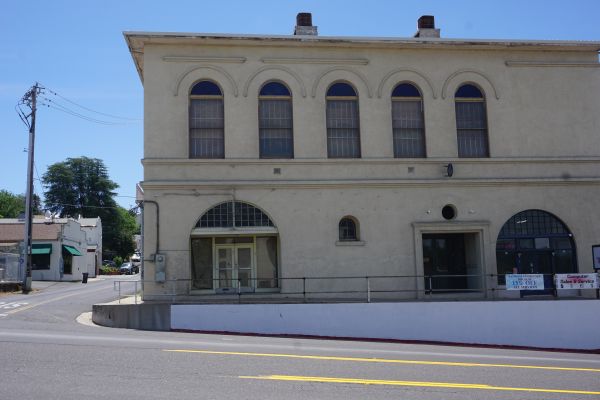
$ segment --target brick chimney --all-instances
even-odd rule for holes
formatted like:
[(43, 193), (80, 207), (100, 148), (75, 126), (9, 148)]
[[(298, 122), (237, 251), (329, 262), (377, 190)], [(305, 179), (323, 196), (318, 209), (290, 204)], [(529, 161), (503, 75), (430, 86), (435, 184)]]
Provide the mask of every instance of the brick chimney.
[(440, 38), (440, 29), (435, 29), (434, 16), (428, 15), (423, 15), (418, 20), (418, 30), (414, 36), (415, 37), (436, 38)]
[(317, 27), (312, 25), (312, 13), (298, 13), (296, 19), (297, 21), (294, 32), (294, 35), (307, 35), (318, 36)]

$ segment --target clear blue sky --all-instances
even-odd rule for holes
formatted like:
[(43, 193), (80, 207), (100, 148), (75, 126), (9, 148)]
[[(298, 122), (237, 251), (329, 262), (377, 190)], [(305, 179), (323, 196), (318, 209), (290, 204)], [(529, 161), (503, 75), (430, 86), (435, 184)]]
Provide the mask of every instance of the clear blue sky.
[[(318, 1), (300, 0), (222, 0), (218, 1), (186, 0), (154, 1), (128, 0), (32, 0), (4, 2), (0, 14), (0, 30), (2, 41), (0, 48), (0, 188), (16, 193), (25, 193), (27, 156), (24, 150), (28, 144), (27, 130), (14, 111), (15, 104), (36, 80), (72, 101), (100, 112), (141, 119), (143, 115), (143, 89), (122, 35), (123, 31), (292, 34), (297, 12), (311, 12), (321, 35), (410, 37), (415, 33), (418, 16), (429, 14), (434, 15), (443, 38), (517, 39), (600, 40), (600, 0), (545, 1), (423, 0)], [(44, 108), (38, 114), (36, 140), (36, 168), (41, 178), (48, 165), (73, 157), (85, 156), (104, 160), (112, 180), (120, 185), (118, 202), (125, 207), (134, 205), (135, 184), (142, 180), (143, 125), (141, 121), (120, 125), (103, 125), (83, 120), (53, 109)], [(114, 119), (80, 110), (84, 114), (104, 120)], [(34, 189), (41, 195), (42, 185), (36, 180)], [(77, 107), (62, 101), (72, 109)]]

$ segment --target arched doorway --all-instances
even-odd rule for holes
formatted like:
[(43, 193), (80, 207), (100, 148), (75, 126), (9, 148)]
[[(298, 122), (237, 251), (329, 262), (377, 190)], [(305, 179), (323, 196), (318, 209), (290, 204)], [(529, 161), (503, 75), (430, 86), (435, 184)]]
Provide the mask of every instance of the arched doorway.
[(498, 284), (505, 284), (505, 274), (519, 273), (528, 274), (544, 274), (545, 288), (552, 288), (554, 284), (552, 278), (552, 274), (577, 272), (577, 265), (575, 244), (571, 233), (567, 226), (555, 216), (542, 210), (525, 210), (514, 215), (504, 224), (498, 236), (496, 248), (496, 254), (498, 278)]
[(191, 270), (193, 291), (224, 293), (238, 292), (271, 291), (278, 289), (278, 236), (276, 227), (266, 213), (251, 204), (239, 201), (229, 201), (218, 204), (207, 211), (201, 216), (191, 234)]

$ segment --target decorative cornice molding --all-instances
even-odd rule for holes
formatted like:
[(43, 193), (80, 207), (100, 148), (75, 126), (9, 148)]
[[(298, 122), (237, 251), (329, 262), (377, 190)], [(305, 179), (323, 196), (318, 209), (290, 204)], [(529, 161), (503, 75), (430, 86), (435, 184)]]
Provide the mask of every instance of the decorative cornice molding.
[(157, 165), (254, 165), (277, 166), (316, 165), (388, 165), (411, 166), (438, 164), (474, 165), (523, 164), (596, 164), (600, 165), (600, 157), (544, 157), (524, 158), (487, 158), (481, 159), (445, 158), (401, 159), (397, 158), (359, 159), (294, 159), (284, 160), (262, 159), (201, 159), (179, 158), (145, 158), (141, 160), (144, 166)]
[(262, 58), (261, 61), (266, 64), (321, 64), (354, 65), (368, 65), (371, 60), (365, 59), (346, 59), (324, 58)]
[(181, 83), (183, 79), (196, 70), (207, 69), (215, 71), (223, 75), (229, 82), (231, 86), (234, 97), (238, 97), (238, 88), (232, 76), (228, 72), (221, 68), (215, 66), (206, 65), (202, 66), (196, 66), (189, 69), (178, 77), (173, 87), (173, 96), (178, 96)]
[(465, 227), (482, 228), (491, 226), (491, 222), (487, 220), (453, 220), (451, 221), (417, 221), (410, 223), (414, 228), (427, 230), (428, 229), (438, 229), (441, 227), (446, 227), (451, 230), (458, 226)]
[(507, 67), (568, 67), (591, 68), (600, 68), (600, 63), (596, 62), (564, 62), (556, 61), (558, 62), (536, 61), (524, 61), (508, 60), (504, 62)]
[(405, 72), (411, 73), (415, 74), (421, 78), (426, 82), (430, 89), (432, 94), (433, 99), (437, 99), (437, 95), (430, 80), (424, 75), (416, 70), (400, 68), (389, 72), (381, 81), (377, 90), (377, 94), (378, 98), (382, 98), (382, 92), (383, 88), (386, 83), (393, 75), (398, 74)]
[(465, 74), (469, 73), (477, 75), (484, 79), (491, 87), (494, 92), (494, 95), (497, 100), (501, 98), (496, 88), (491, 79), (481, 72), (476, 70), (468, 69), (463, 69), (455, 72), (448, 77), (445, 81), (443, 85), (442, 92), (442, 99), (446, 99), (447, 95), (447, 88), (451, 80), (458, 76), (458, 75)]
[(316, 92), (319, 84), (324, 77), (332, 72), (339, 71), (343, 71), (348, 72), (354, 75), (363, 82), (367, 90), (368, 98), (372, 98), (372, 94), (371, 89), (368, 83), (366, 76), (359, 72), (348, 68), (340, 67), (334, 67), (327, 70), (318, 77), (315, 81), (312, 88), (311, 95), (312, 99), (316, 97)]
[(166, 62), (195, 62), (218, 63), (236, 63), (240, 64), (246, 62), (247, 58), (243, 57), (225, 57), (203, 56), (165, 56), (161, 59)]
[(307, 94), (306, 93), (306, 89), (304, 84), (300, 76), (292, 70), (286, 67), (280, 66), (265, 66), (260, 68), (251, 75), (246, 82), (243, 89), (243, 96), (247, 97), (250, 84), (259, 74), (265, 71), (272, 70), (277, 70), (282, 71), (288, 74), (295, 79), (297, 83), (300, 87), (302, 97), (305, 98)]
[(142, 186), (146, 190), (199, 190), (206, 189), (210, 190), (221, 189), (323, 189), (366, 188), (429, 188), (452, 187), (519, 187), (528, 186), (535, 187), (558, 186), (596, 186), (600, 185), (600, 178), (575, 178), (567, 180), (556, 178), (524, 178), (502, 179), (451, 179), (433, 179), (429, 180), (419, 179), (410, 180), (388, 179), (361, 180), (357, 179), (345, 180), (321, 180), (317, 181), (299, 180), (268, 181), (264, 180), (216, 180), (182, 181), (178, 180), (168, 181), (144, 181)]

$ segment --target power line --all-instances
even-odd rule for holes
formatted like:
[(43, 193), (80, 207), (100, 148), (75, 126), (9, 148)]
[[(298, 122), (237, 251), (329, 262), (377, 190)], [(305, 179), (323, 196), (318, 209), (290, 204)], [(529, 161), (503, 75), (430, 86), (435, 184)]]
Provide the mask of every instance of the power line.
[(87, 111), (112, 118), (117, 119), (133, 121), (141, 121), (141, 119), (140, 118), (136, 118), (124, 117), (106, 113), (100, 112), (87, 107), (77, 103), (65, 97), (50, 89), (46, 88), (50, 93), (70, 103)]
[(51, 203), (45, 203), (46, 206), (53, 207), (59, 206), (60, 207), (74, 207), (83, 209), (84, 208), (106, 209), (117, 209), (122, 208), (126, 210), (127, 210), (127, 208), (119, 206), (95, 206), (81, 205), (69, 204), (55, 203), (49, 204)]
[(30, 129), (31, 127), (30, 123), (28, 120), (29, 116), (31, 116), (31, 112), (29, 115), (27, 115), (22, 111), (21, 106), (21, 105), (25, 105), (24, 104), (22, 99), (21, 102), (20, 102), (15, 105), (15, 109), (20, 118), (25, 125)]
[(34, 163), (34, 168), (37, 178), (38, 184), (38, 188), (40, 193), (43, 193), (42, 181), (39, 175), (35, 161)]
[(42, 100), (40, 105), (60, 111), (82, 119), (87, 121), (96, 123), (104, 125), (124, 125), (129, 123), (119, 122), (113, 122), (109, 121), (101, 120), (81, 114), (66, 107), (42, 96), (41, 100)]

